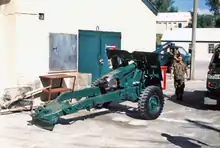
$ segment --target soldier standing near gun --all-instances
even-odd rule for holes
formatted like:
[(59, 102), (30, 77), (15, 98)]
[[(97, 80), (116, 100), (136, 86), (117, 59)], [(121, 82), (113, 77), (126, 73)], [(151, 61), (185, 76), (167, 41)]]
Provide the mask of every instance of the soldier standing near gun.
[(174, 48), (170, 47), (170, 52), (169, 52), (173, 59), (172, 63), (176, 63), (174, 62), (178, 61), (177, 55), (179, 55), (180, 54), (178, 50), (178, 48)]
[(177, 100), (181, 100), (183, 99), (183, 95), (185, 86), (185, 73), (188, 79), (188, 75), (187, 66), (185, 63), (183, 63), (181, 54), (177, 54), (177, 58), (178, 60), (174, 62), (173, 63), (171, 68), (171, 72), (170, 76), (172, 80), (172, 73), (174, 76), (174, 83), (176, 98)]

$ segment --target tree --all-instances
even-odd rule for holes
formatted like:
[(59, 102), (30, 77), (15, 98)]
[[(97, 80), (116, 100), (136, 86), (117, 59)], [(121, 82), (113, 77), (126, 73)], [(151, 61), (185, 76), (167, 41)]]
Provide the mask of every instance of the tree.
[(219, 18), (215, 20), (215, 28), (220, 28), (220, 19)]
[(213, 15), (198, 15), (197, 29), (198, 28), (212, 28), (213, 26), (213, 19), (214, 19)]
[[(204, 15), (197, 14), (197, 28), (210, 28), (214, 27), (214, 22), (213, 24), (214, 20), (214, 16), (212, 15), (206, 14), (208, 15), (204, 14)], [(186, 28), (192, 28), (192, 20), (191, 21)], [(193, 18), (193, 12), (189, 11), (191, 13), (191, 17)]]
[(220, 1), (218, 0), (206, 0), (206, 4), (209, 8), (209, 11), (213, 13), (214, 14), (214, 18), (215, 26), (216, 28), (220, 28), (220, 13), (219, 15), (220, 11)]
[(209, 8), (210, 13), (211, 12), (213, 12), (214, 16), (215, 15), (219, 14), (220, 10), (219, 12), (220, 8), (220, 1), (218, 0), (206, 0), (206, 4)]
[(177, 8), (173, 6), (174, 2), (174, 0), (150, 0), (150, 1), (159, 11), (160, 12), (176, 12), (179, 10)]
[(191, 11), (189, 11), (191, 15), (191, 19), (190, 22), (189, 22), (187, 27), (185, 28), (192, 28), (192, 24), (193, 12)]

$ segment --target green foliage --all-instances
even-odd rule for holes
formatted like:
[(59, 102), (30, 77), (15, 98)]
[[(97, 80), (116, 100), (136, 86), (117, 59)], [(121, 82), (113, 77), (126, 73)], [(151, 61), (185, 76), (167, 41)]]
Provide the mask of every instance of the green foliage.
[(214, 15), (214, 20), (213, 18), (214, 21), (214, 25), (215, 23), (214, 27), (219, 28), (220, 28), (220, 1), (218, 0), (206, 0), (206, 4), (209, 8), (209, 11), (213, 13)]
[[(209, 14), (202, 14), (204, 15), (197, 14), (197, 28), (210, 28), (214, 27), (214, 16)], [(187, 28), (192, 28), (192, 21), (188, 24)], [(191, 12), (191, 16), (193, 19), (193, 12)]]
[[(202, 15), (198, 14), (198, 17), (197, 28), (211, 28), (213, 27), (220, 28), (220, 0), (206, 0), (206, 4), (209, 8), (209, 11), (213, 13), (213, 15), (210, 15), (206, 14)], [(178, 9), (172, 5), (175, 3), (175, 0), (149, 0), (159, 11), (160, 12), (178, 12)], [(186, 27), (188, 28), (192, 28), (192, 23), (188, 23), (190, 24)], [(193, 14), (192, 11), (191, 14)]]
[(215, 21), (215, 28), (220, 28), (220, 18), (217, 18)]
[(171, 12), (178, 12), (178, 8), (173, 6), (172, 5), (168, 11)]
[(220, 7), (220, 1), (218, 0), (206, 0), (206, 4), (209, 8), (210, 12), (213, 12), (214, 14), (215, 15), (219, 13)]
[(197, 28), (211, 28), (215, 25), (213, 23), (214, 19), (214, 16), (212, 15), (198, 15), (198, 16)]

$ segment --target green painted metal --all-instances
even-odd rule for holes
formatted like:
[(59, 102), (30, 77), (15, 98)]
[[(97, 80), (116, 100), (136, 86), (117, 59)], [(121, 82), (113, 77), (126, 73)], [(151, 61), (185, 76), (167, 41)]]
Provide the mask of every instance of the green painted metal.
[[(161, 89), (161, 85), (160, 80), (162, 80), (162, 77), (159, 62), (157, 59), (157, 54), (153, 53), (137, 52), (130, 53), (126, 51), (120, 50), (107, 50), (108, 58), (112, 60), (113, 65), (118, 65), (119, 67), (115, 68), (111, 71), (95, 81), (93, 83), (92, 87), (80, 90), (74, 91), (70, 91), (62, 94), (57, 98), (46, 105), (42, 106), (35, 110), (35, 112), (31, 114), (33, 123), (34, 122), (41, 125), (48, 125), (48, 127), (52, 127), (57, 123), (60, 116), (62, 116), (77, 112), (84, 109), (89, 110), (98, 106), (103, 105), (110, 102), (119, 101), (124, 101), (128, 100), (133, 102), (137, 102), (141, 93), (147, 86), (154, 85)], [(156, 105), (155, 100), (149, 100), (151, 106)], [(121, 60), (114, 60), (115, 57)], [(71, 100), (75, 100), (73, 104)]]
[(150, 97), (148, 104), (150, 112), (153, 113), (157, 113), (160, 107), (160, 103), (159, 102), (158, 103), (159, 99), (157, 96), (154, 96)]
[[(108, 64), (108, 60), (105, 49), (106, 45), (116, 45), (118, 50), (119, 49), (121, 48), (121, 33), (119, 32), (113, 32), (95, 31), (83, 30), (79, 30), (79, 38), (78, 63), (78, 71), (82, 73), (91, 73), (92, 75), (92, 81), (93, 81), (98, 78), (107, 73), (110, 71)], [(99, 61), (103, 59), (103, 63)]]
[(207, 73), (206, 87), (207, 89), (206, 95), (206, 99), (210, 99), (215, 100), (217, 101), (217, 105), (219, 109), (220, 107), (220, 44), (217, 44), (215, 47), (214, 52), (211, 59), (208, 67), (209, 69)]

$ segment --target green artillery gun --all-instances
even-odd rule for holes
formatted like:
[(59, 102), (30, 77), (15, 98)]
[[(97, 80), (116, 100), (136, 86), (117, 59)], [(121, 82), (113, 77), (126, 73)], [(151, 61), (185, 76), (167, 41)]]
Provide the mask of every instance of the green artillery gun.
[[(161, 72), (160, 63), (158, 59), (158, 54), (156, 53), (140, 52), (136, 51), (132, 53), (124, 50), (111, 50), (107, 49), (106, 51), (108, 56), (112, 64), (112, 70), (107, 74), (98, 79), (93, 82), (91, 87), (80, 90), (66, 92), (60, 95), (55, 99), (50, 102), (46, 105), (40, 106), (31, 114), (32, 120), (32, 124), (38, 125), (44, 128), (52, 130), (55, 124), (57, 123), (60, 116), (64, 116), (70, 114), (75, 113), (81, 110), (87, 109), (88, 111), (93, 108), (103, 108), (108, 106), (111, 102), (126, 101), (138, 102), (138, 110), (143, 118), (148, 120), (152, 120), (157, 119), (160, 115), (163, 109), (164, 103), (164, 98), (161, 85), (161, 81), (163, 80)], [(73, 104), (72, 101), (74, 98), (75, 102)]]
[(207, 91), (205, 93), (204, 104), (207, 105), (216, 105), (217, 109), (220, 109), (220, 44), (217, 44), (215, 47), (214, 52), (210, 61), (208, 68), (206, 84)]

